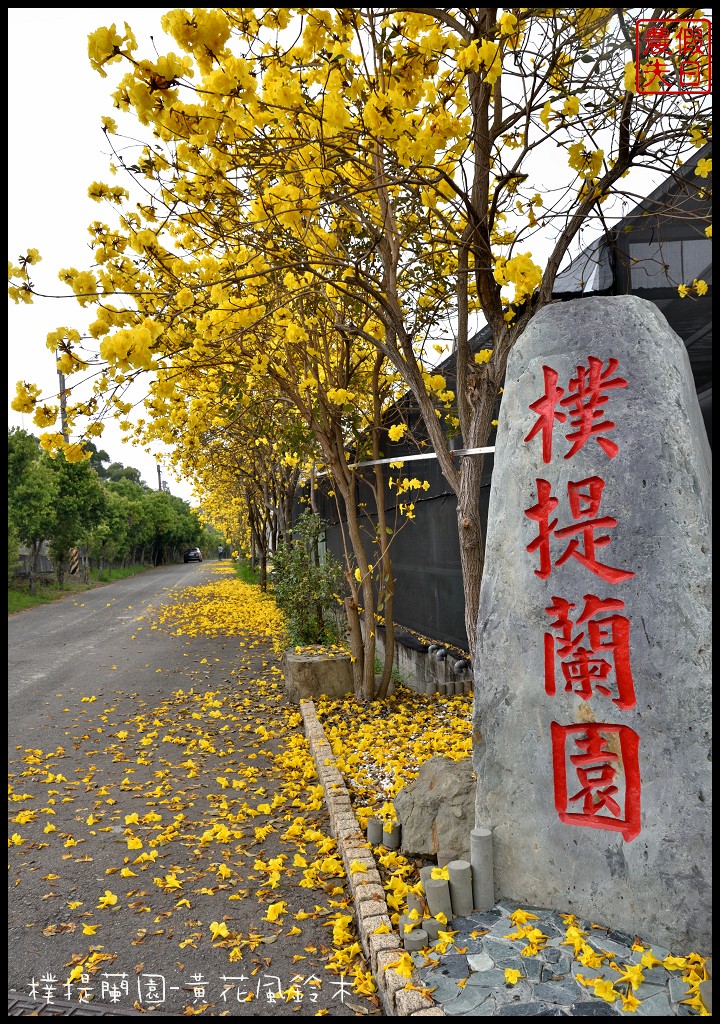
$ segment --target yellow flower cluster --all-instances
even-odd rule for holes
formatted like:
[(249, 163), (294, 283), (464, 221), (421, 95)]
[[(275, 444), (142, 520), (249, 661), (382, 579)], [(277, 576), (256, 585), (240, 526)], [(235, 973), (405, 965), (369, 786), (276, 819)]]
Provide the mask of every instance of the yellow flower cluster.
[[(459, 51), (457, 57), (457, 63), (460, 70), (478, 72), (492, 86), (502, 74), (501, 45), (489, 40), (473, 40), (470, 44)], [(505, 24), (509, 33), (514, 30), (506, 20)]]
[(107, 77), (104, 66), (110, 63), (115, 63), (121, 60), (120, 52), (124, 43), (128, 43), (127, 50), (136, 49), (136, 42), (126, 22), (125, 27), (125, 35), (121, 36), (116, 29), (116, 25), (112, 24), (109, 28), (103, 27), (99, 28), (88, 36), (88, 56), (92, 67), (103, 77)]
[(689, 295), (694, 295), (698, 297), (703, 296), (708, 292), (708, 284), (703, 280), (694, 279), (691, 285), (681, 284), (678, 288), (678, 293), (681, 298), (685, 298)]
[(569, 166), (578, 172), (582, 178), (588, 181), (594, 181), (599, 176), (604, 156), (604, 149), (591, 150), (587, 148), (585, 143), (579, 142), (568, 147), (569, 161)]
[(388, 486), (395, 489), (399, 495), (411, 491), (423, 490), (427, 491), (430, 486), (428, 480), (421, 481), (417, 478), (412, 478), (404, 477), (403, 479), (390, 477)]
[(32, 413), (41, 394), (41, 389), (36, 385), (19, 381), (16, 385), (16, 394), (10, 404), (13, 410), (20, 413)]
[(342, 388), (332, 388), (327, 391), (328, 400), (333, 404), (340, 406), (352, 403), (356, 397), (355, 393)]
[(695, 175), (705, 178), (712, 172), (712, 158), (706, 158), (704, 159), (700, 159), (695, 170)]
[(514, 294), (511, 301), (515, 304), (519, 304), (530, 298), (542, 279), (542, 269), (534, 263), (530, 253), (524, 253), (511, 258), (500, 257), (495, 261), (494, 275), (495, 279), (501, 286), (514, 285)]

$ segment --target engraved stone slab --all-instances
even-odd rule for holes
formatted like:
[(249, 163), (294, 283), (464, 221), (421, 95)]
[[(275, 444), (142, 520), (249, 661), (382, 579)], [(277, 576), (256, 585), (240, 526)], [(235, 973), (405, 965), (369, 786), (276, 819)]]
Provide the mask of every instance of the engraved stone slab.
[(477, 773), (476, 826), (492, 829), (496, 896), (555, 907), (635, 935), (638, 928), (675, 949), (711, 949), (711, 862), (711, 455), (684, 344), (653, 303), (632, 296), (590, 298), (554, 304), (540, 311), (511, 351), (498, 427), (480, 604), (475, 665), (474, 764)]

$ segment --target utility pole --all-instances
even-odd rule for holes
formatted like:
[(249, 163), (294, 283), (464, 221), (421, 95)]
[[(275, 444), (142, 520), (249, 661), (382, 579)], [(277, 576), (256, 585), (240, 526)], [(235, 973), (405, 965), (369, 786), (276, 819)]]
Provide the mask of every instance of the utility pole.
[(161, 467), (160, 463), (155, 464), (157, 468), (158, 482), (158, 491), (161, 491), (162, 489), (161, 471)]
[(58, 355), (56, 349), (56, 364), (59, 382), (59, 392), (61, 419), (61, 424), (63, 439), (67, 445), (69, 438), (67, 423), (66, 397), (65, 382), (64, 375), (59, 368), (58, 361)]

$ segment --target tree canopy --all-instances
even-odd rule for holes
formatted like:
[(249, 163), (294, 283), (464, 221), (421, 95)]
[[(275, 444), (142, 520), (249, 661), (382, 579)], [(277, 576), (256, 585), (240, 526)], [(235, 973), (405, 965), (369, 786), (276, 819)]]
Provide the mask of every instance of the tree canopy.
[[(43, 449), (62, 451), (70, 462), (84, 459), (82, 437), (99, 437), (109, 408), (141, 443), (159, 439), (173, 449), (175, 462), (221, 505), (256, 519), (258, 535), (273, 528), (257, 511), (282, 508), (298, 476), (322, 465), (343, 500), (349, 524), (348, 584), (361, 583), (352, 600), (375, 622), (373, 566), (391, 583), (387, 533), (379, 529), (371, 551), (357, 529), (354, 462), (382, 454), (383, 438), (401, 436), (404, 424), (383, 419), (403, 390), (411, 390), (445, 478), (456, 496), (469, 648), (472, 654), (484, 550), (478, 500), (483, 458), (452, 459), (449, 438), (459, 433), (466, 448), (486, 446), (511, 347), (536, 311), (551, 300), (555, 276), (583, 226), (602, 232), (625, 200), (643, 197), (648, 173), (671, 176), (711, 136), (710, 95), (699, 89), (680, 96), (663, 93), (651, 48), (635, 52), (635, 24), (642, 18), (675, 18), (673, 33), (687, 32), (701, 12), (689, 9), (227, 8), (168, 11), (161, 20), (179, 52), (143, 54), (129, 25), (101, 27), (88, 38), (89, 61), (103, 78), (117, 73), (110, 96), (119, 120), (139, 131), (136, 140), (109, 115), (101, 127), (113, 153), (111, 171), (121, 184), (90, 183), (89, 194), (107, 214), (90, 225), (93, 265), (62, 268), (59, 278), (95, 316), (86, 334), (64, 326), (47, 337), (61, 372), (72, 378), (93, 370), (93, 392), (68, 406), (67, 421), (78, 437), (67, 443), (56, 427), (40, 436)], [(13, 408), (32, 413), (39, 428), (55, 427), (60, 408), (30, 382), (19, 382)], [(38, 250), (31, 248), (11, 270), (10, 298), (33, 301)], [(141, 419), (129, 419), (128, 384), (144, 375), (148, 393)], [(439, 354), (454, 351), (457, 377), (453, 391), (435, 367)], [(470, 350), (474, 328), (484, 322), (492, 329), (492, 344), (477, 354)], [(708, 58), (699, 45), (693, 55), (702, 84), (708, 82)], [(705, 196), (709, 160), (696, 170), (698, 196)], [(705, 282), (684, 282), (685, 293), (701, 293)]]

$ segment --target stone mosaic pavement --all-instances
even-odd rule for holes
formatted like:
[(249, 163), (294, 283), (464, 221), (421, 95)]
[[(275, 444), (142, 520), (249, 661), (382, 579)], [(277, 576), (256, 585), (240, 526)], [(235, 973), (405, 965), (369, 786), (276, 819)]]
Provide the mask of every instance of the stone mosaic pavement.
[[(502, 901), (491, 911), (453, 920), (449, 930), (456, 931), (450, 951), (444, 954), (413, 953), (417, 972), (435, 1004), (448, 1016), (696, 1016), (697, 1012), (682, 1003), (690, 994), (680, 971), (669, 971), (660, 965), (643, 971), (644, 979), (631, 994), (640, 1002), (633, 1011), (623, 1011), (618, 1000), (611, 1005), (578, 980), (599, 978), (613, 983), (615, 989), (626, 993), (630, 982), (618, 982), (620, 975), (605, 959), (599, 968), (585, 967), (573, 958), (573, 948), (564, 944), (568, 926), (557, 912)], [(577, 927), (586, 934), (585, 941), (601, 955), (608, 952), (619, 967), (640, 965), (643, 953), (632, 949), (635, 938), (616, 931), (593, 927), (589, 922), (577, 921)], [(538, 920), (530, 922), (549, 937), (536, 956), (521, 956), (521, 950), (527, 942), (506, 937), (519, 931), (508, 915), (519, 909), (534, 914)], [(640, 939), (659, 961), (670, 955), (672, 951)], [(519, 971), (520, 978), (514, 985), (506, 984), (505, 968)]]

